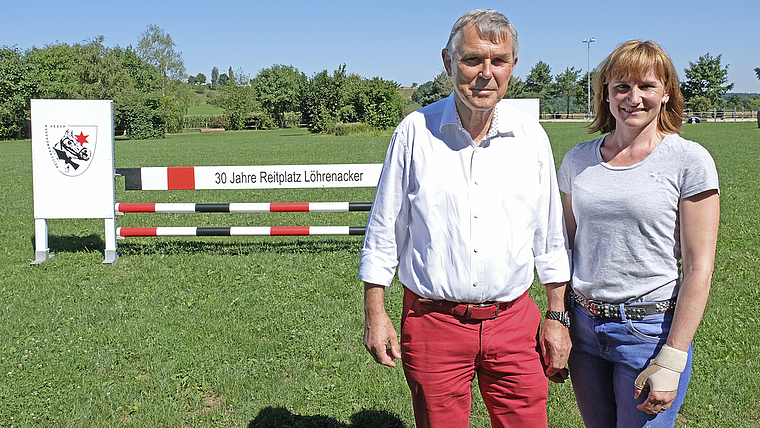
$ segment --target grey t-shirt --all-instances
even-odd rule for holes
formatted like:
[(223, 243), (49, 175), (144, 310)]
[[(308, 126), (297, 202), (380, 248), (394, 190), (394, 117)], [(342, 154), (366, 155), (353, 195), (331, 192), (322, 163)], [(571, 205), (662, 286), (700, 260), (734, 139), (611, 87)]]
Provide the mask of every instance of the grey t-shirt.
[(613, 167), (603, 161), (599, 150), (604, 137), (579, 144), (566, 154), (558, 173), (558, 182), (561, 191), (572, 196), (572, 206), (577, 226), (574, 243), (572, 284), (575, 291), (586, 298), (611, 303), (631, 303), (667, 300), (678, 294), (680, 283), (681, 254), (678, 209), (680, 200), (708, 190), (718, 189), (718, 177), (714, 162), (708, 151), (697, 143), (686, 140), (675, 134), (670, 134), (641, 162), (627, 167)]

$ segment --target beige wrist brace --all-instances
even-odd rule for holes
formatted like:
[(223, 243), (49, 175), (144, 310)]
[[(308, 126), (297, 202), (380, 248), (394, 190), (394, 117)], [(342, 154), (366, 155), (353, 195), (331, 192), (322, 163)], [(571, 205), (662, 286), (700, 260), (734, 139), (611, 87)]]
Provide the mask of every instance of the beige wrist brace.
[(688, 357), (688, 353), (665, 345), (654, 359), (650, 363), (648, 367), (639, 375), (635, 381), (635, 386), (640, 389), (645, 389), (648, 385), (651, 391), (672, 391), (677, 390), (680, 377), (686, 366)]

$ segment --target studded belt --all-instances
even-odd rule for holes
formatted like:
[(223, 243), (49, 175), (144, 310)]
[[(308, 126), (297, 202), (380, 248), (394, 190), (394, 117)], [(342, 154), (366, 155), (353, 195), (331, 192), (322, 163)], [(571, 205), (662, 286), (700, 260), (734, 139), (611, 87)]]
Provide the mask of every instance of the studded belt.
[[(671, 300), (649, 303), (626, 304), (622, 306), (626, 318), (637, 320), (642, 320), (645, 316), (650, 315), (665, 313), (675, 308), (676, 304), (676, 298), (669, 299)], [(613, 304), (592, 300), (588, 300), (572, 291), (571, 290), (569, 295), (572, 302), (585, 308), (592, 315), (607, 318), (613, 318), (622, 319), (621, 312), (621, 306), (618, 304)]]

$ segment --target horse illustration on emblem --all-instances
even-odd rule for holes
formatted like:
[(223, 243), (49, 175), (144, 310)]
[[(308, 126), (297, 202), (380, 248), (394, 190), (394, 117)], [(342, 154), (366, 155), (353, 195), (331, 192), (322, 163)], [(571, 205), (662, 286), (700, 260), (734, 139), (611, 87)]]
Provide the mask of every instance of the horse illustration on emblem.
[[(51, 153), (51, 157), (57, 169), (66, 176), (78, 176), (85, 172), (91, 163), (95, 148), (96, 142), (97, 127), (93, 126), (78, 126), (76, 127), (67, 127), (63, 128), (53, 127), (47, 129), (48, 135), (48, 147)], [(62, 130), (64, 131), (60, 138), (55, 138), (52, 134), (57, 130)]]

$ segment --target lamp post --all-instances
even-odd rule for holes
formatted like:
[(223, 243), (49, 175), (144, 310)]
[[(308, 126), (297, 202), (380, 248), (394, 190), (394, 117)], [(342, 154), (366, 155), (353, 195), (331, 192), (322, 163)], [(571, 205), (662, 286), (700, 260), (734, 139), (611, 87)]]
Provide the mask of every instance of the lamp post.
[(590, 96), (590, 44), (596, 40), (593, 37), (589, 39), (584, 39), (582, 42), (587, 44), (587, 104), (588, 110), (587, 119), (591, 119)]

